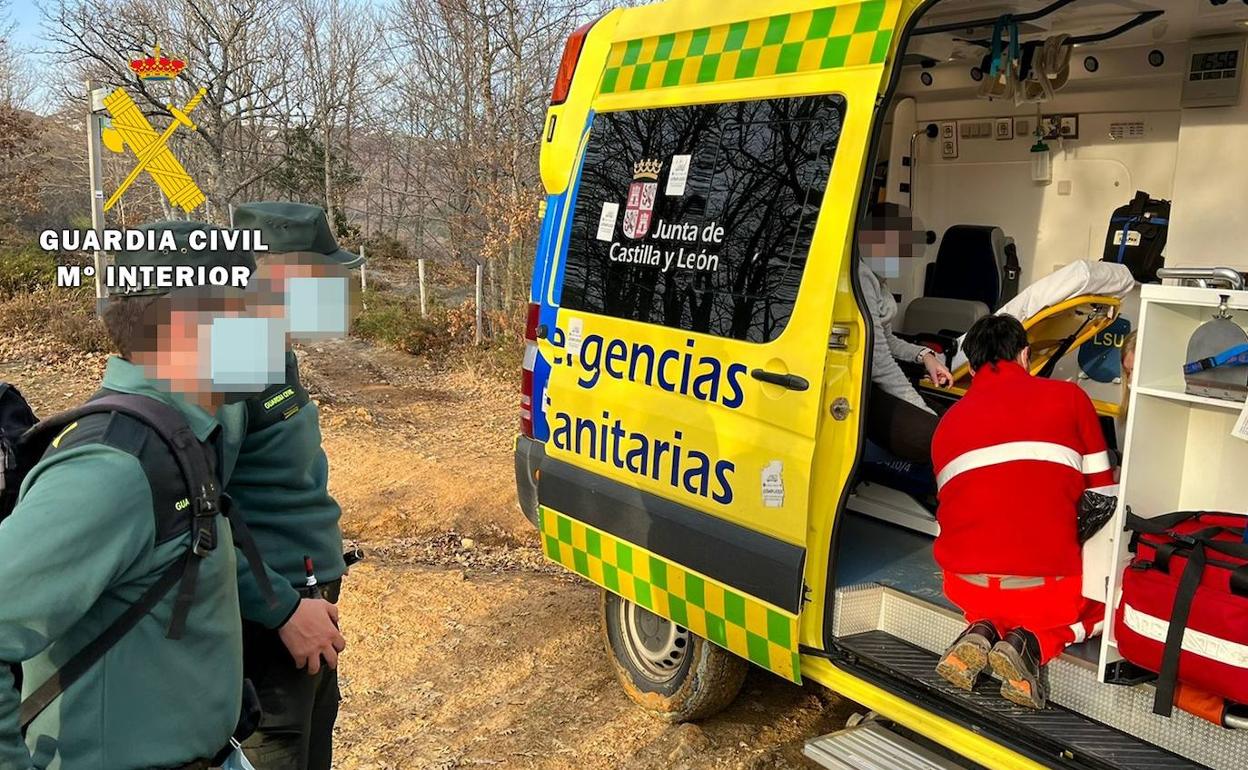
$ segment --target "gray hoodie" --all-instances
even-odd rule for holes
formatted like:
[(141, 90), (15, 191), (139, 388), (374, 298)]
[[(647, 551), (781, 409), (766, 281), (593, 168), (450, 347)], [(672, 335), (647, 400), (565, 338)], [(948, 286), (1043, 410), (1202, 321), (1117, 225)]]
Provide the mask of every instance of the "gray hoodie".
[(884, 282), (866, 265), (865, 261), (859, 261), (858, 274), (863, 296), (872, 320), (874, 341), (872, 353), (872, 381), (888, 394), (908, 402), (930, 413), (935, 414), (924, 402), (899, 366), (896, 360), (917, 361), (926, 348), (902, 340), (893, 333), (892, 324), (898, 312), (897, 303)]

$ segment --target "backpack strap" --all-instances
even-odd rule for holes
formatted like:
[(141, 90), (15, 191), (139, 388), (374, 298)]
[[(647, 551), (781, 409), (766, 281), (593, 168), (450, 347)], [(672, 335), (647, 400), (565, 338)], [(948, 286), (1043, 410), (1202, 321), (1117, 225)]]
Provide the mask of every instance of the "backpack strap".
[(39, 442), (49, 434), (90, 415), (102, 413), (118, 413), (138, 420), (154, 432), (169, 448), (187, 485), (191, 523), (191, 547), (185, 558), (180, 587), (167, 635), (171, 639), (180, 639), (185, 629), (185, 622), (197, 583), (200, 560), (217, 546), (216, 516), (220, 511), (220, 490), (201, 445), (182, 414), (175, 408), (148, 397), (132, 394), (108, 392), (82, 405), (37, 425), (26, 437), (28, 441)]
[(77, 652), (30, 695), (21, 702), (19, 717), (20, 729), (24, 732), (31, 722), (70, 686), (80, 678), (138, 623), (169, 591), (182, 577), (189, 561), (180, 558), (174, 561), (146, 591), (99, 635)]
[(178, 410), (151, 398), (110, 391), (79, 408), (123, 413), (141, 420), (155, 431), (171, 449), (190, 490), (192, 525), (192, 547), (186, 558), (188, 563), (176, 598), (168, 635), (170, 639), (181, 639), (190, 605), (195, 593), (200, 559), (217, 545), (215, 518), (217, 514), (225, 515), (231, 524), (233, 544), (241, 550), (262, 594), (271, 606), (276, 605), (276, 595), (263, 564), (263, 559), (243, 518), (220, 489), (203, 453), (197, 438)]
[(24, 448), (32, 454), (48, 447), (63, 430), (88, 416), (100, 414), (119, 414), (138, 420), (158, 436), (169, 449), (187, 486), (191, 523), (191, 546), (184, 557), (176, 559), (138, 599), (107, 626), (103, 632), (77, 652), (20, 704), (20, 724), (22, 731), (58, 697), (97, 662), (169, 593), (175, 584), (179, 585), (166, 638), (177, 640), (182, 637), (191, 603), (195, 594), (201, 560), (217, 546), (216, 514), (226, 515), (233, 527), (235, 544), (242, 550), (256, 576), (261, 591), (272, 605), (276, 599), (258, 550), (246, 526), (220, 490), (204, 447), (177, 409), (145, 396), (106, 391), (83, 405), (40, 422), (21, 437)]
[(1125, 524), (1126, 528), (1138, 533), (1151, 534), (1167, 534), (1176, 526), (1201, 515), (1204, 511), (1179, 511), (1154, 517), (1142, 517), (1134, 514), (1129, 505), (1126, 508), (1126, 517)]

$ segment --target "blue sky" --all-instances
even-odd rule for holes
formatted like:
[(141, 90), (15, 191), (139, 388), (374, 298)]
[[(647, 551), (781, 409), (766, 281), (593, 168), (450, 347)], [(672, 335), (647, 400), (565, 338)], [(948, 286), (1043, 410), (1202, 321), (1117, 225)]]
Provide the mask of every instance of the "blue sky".
[[(7, 20), (14, 25), (10, 48), (27, 59), (27, 66), (38, 66), (37, 62), (45, 58), (46, 54), (35, 53), (42, 51), (48, 46), (43, 36), (42, 13), (33, 0), (11, 0), (5, 9)], [(49, 105), (50, 84), (37, 81), (32, 98), (27, 106), (37, 112), (44, 113)]]
[(14, 48), (20, 51), (29, 51), (43, 47), (41, 20), (41, 12), (31, 0), (18, 0), (9, 5), (8, 14), (16, 26), (13, 37)]

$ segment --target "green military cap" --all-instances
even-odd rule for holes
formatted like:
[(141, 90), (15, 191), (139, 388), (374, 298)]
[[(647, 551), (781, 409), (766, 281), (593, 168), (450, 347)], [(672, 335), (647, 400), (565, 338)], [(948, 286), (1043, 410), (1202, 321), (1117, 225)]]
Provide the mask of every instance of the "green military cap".
[(116, 252), (114, 261), (119, 277), (126, 273), (135, 274), (134, 267), (139, 269), (154, 268), (166, 270), (166, 276), (155, 276), (154, 271), (145, 271), (144, 276), (149, 282), (122, 286), (113, 293), (129, 296), (166, 294), (182, 284), (165, 281), (158, 283), (152, 282), (168, 278), (167, 269), (189, 267), (195, 269), (197, 274), (217, 268), (224, 268), (231, 276), (237, 267), (246, 268), (249, 275), (256, 270), (256, 262), (251, 250), (236, 247), (243, 241), (231, 231), (205, 222), (180, 220), (150, 222), (136, 229), (144, 234), (142, 249)]
[(363, 261), (363, 257), (339, 248), (330, 226), (325, 212), (320, 206), (287, 202), (254, 202), (238, 205), (234, 211), (234, 227), (240, 229), (255, 229), (261, 231), (263, 241), (271, 254), (296, 252), (310, 252), (324, 255), (348, 268), (358, 267)]

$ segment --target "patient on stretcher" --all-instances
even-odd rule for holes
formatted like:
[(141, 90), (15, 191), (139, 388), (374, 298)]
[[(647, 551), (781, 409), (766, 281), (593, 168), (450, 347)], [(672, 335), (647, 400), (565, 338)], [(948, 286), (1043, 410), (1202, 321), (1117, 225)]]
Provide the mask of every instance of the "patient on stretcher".
[[(1134, 290), (1136, 283), (1129, 269), (1124, 265), (1108, 262), (1075, 261), (1027, 286), (997, 311), (996, 315), (1010, 315), (1025, 322), (1046, 309), (1076, 297), (1091, 295), (1123, 298)], [(968, 362), (962, 348), (967, 335), (963, 335), (958, 341), (958, 351), (953, 360), (950, 368), (955, 371)]]
[[(1077, 261), (1029, 285), (999, 310), (998, 315), (1004, 314), (1031, 321), (1046, 310), (1078, 297), (1091, 296), (1123, 298), (1134, 290), (1137, 285), (1126, 267), (1113, 263)], [(935, 484), (928, 463), (893, 451), (896, 441), (886, 443), (874, 440), (869, 442), (864, 455), (860, 478), (904, 492), (931, 509)], [(933, 427), (904, 423), (905, 414), (892, 410), (883, 410), (874, 416), (876, 424), (886, 417), (891, 420), (888, 430), (892, 435), (924, 435), (929, 442)], [(958, 352), (950, 368), (958, 374), (967, 357), (961, 351), (966, 335), (958, 340)], [(1070, 324), (1070, 329), (1061, 331), (1060, 336), (1065, 337), (1079, 327), (1079, 320), (1073, 319), (1062, 322)], [(1056, 352), (1040, 346), (1034, 351), (1038, 355)], [(933, 401), (927, 405), (939, 413), (943, 410)], [(950, 401), (945, 398), (937, 400), (946, 407)], [(1037, 333), (1054, 332), (1052, 326)], [(869, 409), (875, 410), (878, 402), (873, 400)], [(872, 431), (868, 431), (868, 439), (875, 439)], [(936, 391), (921, 391), (926, 396)], [(1039, 345), (1033, 337), (1032, 344)]]

